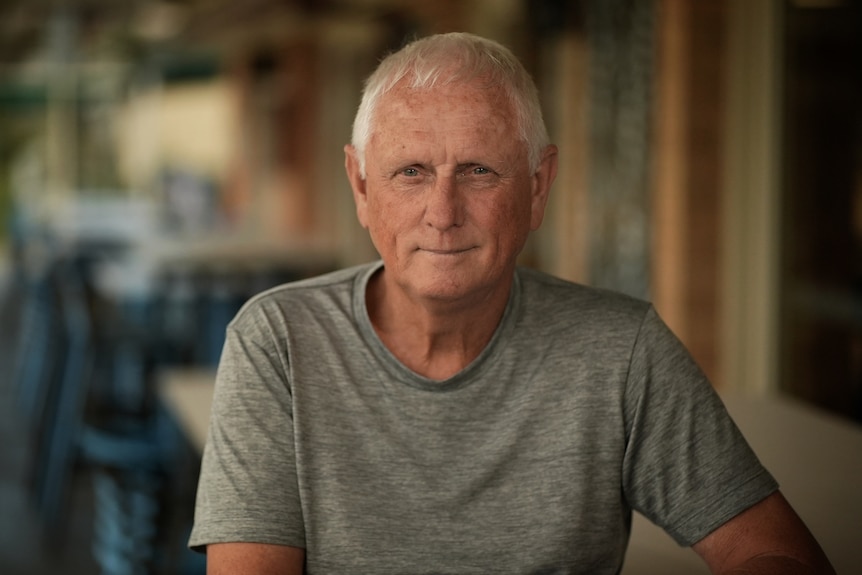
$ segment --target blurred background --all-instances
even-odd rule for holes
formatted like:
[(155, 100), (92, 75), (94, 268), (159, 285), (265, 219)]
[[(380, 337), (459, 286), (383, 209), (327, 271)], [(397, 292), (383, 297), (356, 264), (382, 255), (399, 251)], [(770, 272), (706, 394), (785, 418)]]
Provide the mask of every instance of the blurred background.
[(505, 43), (521, 58), (538, 83), (551, 136), (560, 147), (561, 167), (544, 227), (530, 239), (522, 263), (580, 282), (616, 289), (651, 300), (721, 391), (789, 395), (856, 425), (862, 421), (862, 127), (862, 5), (852, 0), (59, 0), (0, 0), (0, 398), (3, 410), (0, 482), (0, 572), (195, 573), (202, 562), (182, 549), (190, 520), (197, 454), (159, 405), (158, 373), (178, 367), (212, 369), (217, 362), (225, 325), (247, 297), (269, 286), (377, 257), (356, 219), (342, 159), (364, 78), (382, 56), (415, 36), (458, 30), (478, 33)]

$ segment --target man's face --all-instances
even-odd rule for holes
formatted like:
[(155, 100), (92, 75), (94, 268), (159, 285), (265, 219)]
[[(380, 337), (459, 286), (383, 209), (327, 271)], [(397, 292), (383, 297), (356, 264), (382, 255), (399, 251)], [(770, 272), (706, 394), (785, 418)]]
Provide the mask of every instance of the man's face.
[(504, 96), (474, 84), (466, 86), (442, 86), (427, 90), (412, 90), (399, 86), (382, 98), (377, 110), (372, 135), (366, 147), (366, 180), (361, 180), (353, 151), (348, 145), (347, 167), (357, 204), (357, 214), (385, 263), (384, 278), (388, 285), (399, 288), (411, 299), (426, 299), (478, 301), (509, 284), (517, 256), (531, 231), (540, 225), (552, 176), (546, 177), (548, 170), (555, 171), (556, 156), (544, 159), (538, 174), (530, 174), (525, 144), (518, 137), (516, 121)]

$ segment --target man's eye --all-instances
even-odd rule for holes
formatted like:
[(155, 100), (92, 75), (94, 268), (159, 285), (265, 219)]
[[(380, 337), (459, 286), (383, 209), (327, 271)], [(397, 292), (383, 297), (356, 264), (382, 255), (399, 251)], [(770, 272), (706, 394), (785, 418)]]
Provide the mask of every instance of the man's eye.
[(419, 173), (418, 169), (411, 167), (409, 168), (405, 168), (401, 173), (406, 176), (410, 177), (414, 177), (419, 175)]
[(493, 172), (488, 168), (480, 165), (467, 165), (458, 173), (463, 176), (482, 175), (487, 175)]

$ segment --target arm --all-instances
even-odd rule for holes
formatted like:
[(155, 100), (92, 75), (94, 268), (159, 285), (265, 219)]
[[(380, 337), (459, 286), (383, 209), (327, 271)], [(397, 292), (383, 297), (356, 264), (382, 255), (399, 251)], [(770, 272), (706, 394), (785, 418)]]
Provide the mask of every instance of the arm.
[[(208, 437), (201, 461), (192, 533), (189, 538), (189, 546), (198, 551), (206, 547), (211, 563), (228, 573), (215, 543), (250, 541), (305, 547), (304, 527), (297, 478), (291, 394), (280, 349), (272, 340), (277, 338), (266, 322), (278, 323), (277, 312), (257, 306), (247, 307), (228, 329), (215, 384)], [(243, 557), (231, 553), (222, 558), (239, 562)], [(242, 552), (242, 544), (232, 550)]]
[(780, 492), (775, 493), (736, 516), (693, 545), (693, 549), (701, 556), (715, 575), (771, 574), (792, 575), (834, 575), (834, 570), (816, 540)]
[(207, 575), (234, 575), (239, 573), (251, 575), (303, 575), (305, 550), (301, 548), (279, 545), (251, 543), (220, 543), (207, 546)]

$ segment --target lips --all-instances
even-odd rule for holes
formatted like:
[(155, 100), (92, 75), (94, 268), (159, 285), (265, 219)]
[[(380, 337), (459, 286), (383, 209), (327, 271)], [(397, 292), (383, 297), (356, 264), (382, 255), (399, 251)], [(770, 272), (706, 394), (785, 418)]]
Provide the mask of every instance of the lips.
[(424, 251), (436, 255), (456, 255), (464, 253), (474, 248), (472, 246), (467, 248), (419, 248), (420, 251)]

